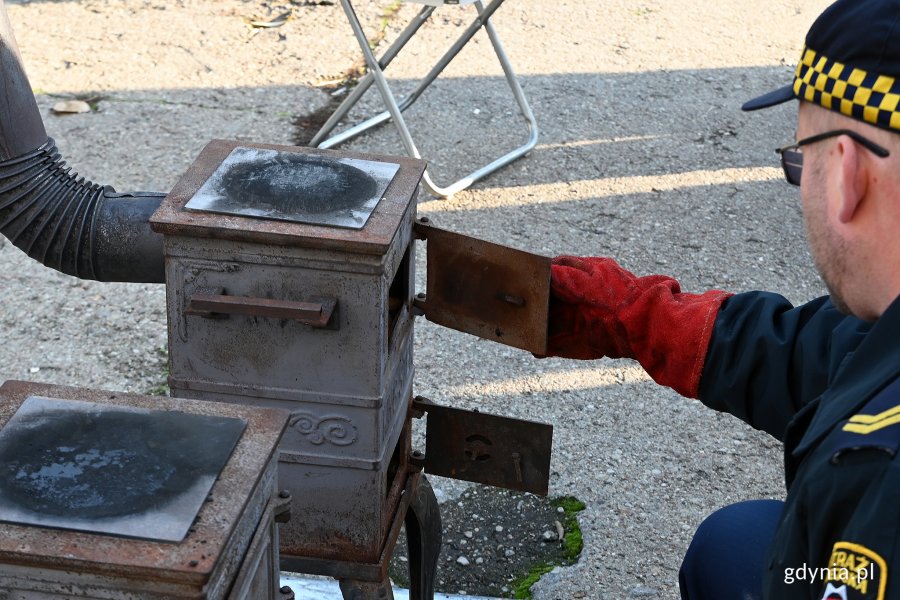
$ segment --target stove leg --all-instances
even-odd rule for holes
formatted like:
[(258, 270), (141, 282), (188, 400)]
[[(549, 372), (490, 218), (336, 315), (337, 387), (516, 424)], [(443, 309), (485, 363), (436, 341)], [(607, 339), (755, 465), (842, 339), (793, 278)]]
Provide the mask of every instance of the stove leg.
[(392, 589), (389, 578), (385, 578), (382, 582), (378, 582), (364, 581), (345, 579), (340, 580), (339, 584), (344, 600), (394, 600)]
[(438, 503), (431, 485), (423, 474), (418, 484), (405, 519), (406, 532), (408, 541), (410, 587), (410, 600), (433, 600), (436, 574), (442, 539), (442, 528)]

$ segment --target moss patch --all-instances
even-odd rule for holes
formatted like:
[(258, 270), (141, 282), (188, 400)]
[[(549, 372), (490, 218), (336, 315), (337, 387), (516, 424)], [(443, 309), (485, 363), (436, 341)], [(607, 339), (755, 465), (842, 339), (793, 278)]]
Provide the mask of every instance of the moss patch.
[[(455, 594), (462, 592), (471, 595), (505, 598), (531, 598), (531, 587), (544, 575), (558, 566), (568, 566), (577, 561), (583, 546), (581, 534), (576, 515), (585, 505), (574, 497), (564, 497), (551, 500), (529, 494), (476, 485), (459, 497), (441, 504), (443, 539), (436, 579), (436, 591)], [(408, 587), (408, 562), (405, 539), (400, 537), (391, 564), (390, 574), (396, 585)]]
[(532, 598), (531, 588), (544, 575), (548, 573), (558, 566), (570, 566), (578, 560), (583, 549), (583, 539), (580, 527), (577, 520), (577, 513), (585, 509), (586, 505), (573, 496), (567, 496), (551, 500), (550, 505), (558, 509), (562, 508), (563, 512), (559, 521), (563, 528), (563, 536), (561, 545), (564, 551), (562, 560), (544, 562), (536, 565), (524, 576), (512, 583), (513, 598), (527, 600)]

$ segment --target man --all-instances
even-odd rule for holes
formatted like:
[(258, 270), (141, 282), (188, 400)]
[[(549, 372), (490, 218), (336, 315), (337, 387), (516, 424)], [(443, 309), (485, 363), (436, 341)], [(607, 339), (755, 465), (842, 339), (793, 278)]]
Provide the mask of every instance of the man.
[(787, 501), (752, 501), (724, 508), (700, 525), (679, 574), (684, 599), (800, 598), (809, 599), (900, 598), (900, 459), (894, 460), (900, 445), (900, 108), (900, 0), (837, 0), (811, 26), (793, 84), (744, 104), (747, 111), (799, 98), (796, 142), (779, 150), (787, 181), (799, 186), (808, 242), (830, 296), (794, 308), (781, 296), (760, 292), (731, 295), (717, 290), (700, 295), (682, 294), (676, 280), (662, 276), (636, 277), (607, 258), (557, 257), (553, 266), (549, 354), (574, 358), (636, 357), (654, 380), (716, 409), (729, 412), (784, 441)]

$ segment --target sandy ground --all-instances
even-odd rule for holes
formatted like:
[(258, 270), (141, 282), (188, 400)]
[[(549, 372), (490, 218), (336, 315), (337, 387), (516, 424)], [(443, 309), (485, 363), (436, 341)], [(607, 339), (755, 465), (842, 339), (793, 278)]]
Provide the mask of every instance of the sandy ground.
[[(784, 183), (772, 149), (793, 140), (794, 105), (748, 115), (738, 109), (743, 100), (788, 82), (809, 24), (827, 3), (823, 0), (764, 1), (628, 0), (512, 0), (502, 7), (494, 20), (540, 124), (541, 142), (529, 156), (449, 200), (422, 199), (418, 210), (439, 226), (543, 254), (613, 255), (636, 273), (664, 272), (678, 277), (688, 291), (772, 289), (800, 303), (823, 292), (805, 247), (796, 191)], [(290, 144), (298, 133), (291, 123), (330, 102), (322, 86), (340, 80), (358, 61), (357, 48), (339, 6), (329, 2), (234, 0), (24, 0), (6, 4), (49, 133), (79, 173), (122, 190), (169, 190), (207, 141), (216, 138)], [(586, 546), (579, 564), (546, 576), (534, 589), (538, 600), (581, 598), (677, 598), (677, 568), (697, 524), (717, 507), (743, 499), (784, 495), (778, 442), (656, 385), (631, 361), (534, 360), (531, 355), (418, 321), (415, 391), (438, 402), (554, 424), (551, 495), (575, 494), (588, 505), (581, 518)], [(19, 379), (145, 392), (164, 381), (165, 316), (162, 286), (81, 282), (39, 266), (5, 241), (0, 241), (0, 331), (0, 380)], [(410, 112), (410, 125), (438, 180), (462, 175), (525, 139), (487, 39), (480, 35)], [(446, 7), (391, 69), (398, 91), (406, 89), (465, 23), (463, 8)], [(386, 128), (349, 145), (353, 149), (396, 154), (403, 151), (393, 130)], [(97, 111), (61, 118), (48, 110), (56, 101), (74, 97), (92, 98)], [(358, 1), (368, 30), (379, 29), (388, 1)], [(290, 8), (293, 17), (279, 28), (253, 29), (245, 18), (273, 19)], [(417, 7), (404, 4), (384, 32), (388, 42)]]

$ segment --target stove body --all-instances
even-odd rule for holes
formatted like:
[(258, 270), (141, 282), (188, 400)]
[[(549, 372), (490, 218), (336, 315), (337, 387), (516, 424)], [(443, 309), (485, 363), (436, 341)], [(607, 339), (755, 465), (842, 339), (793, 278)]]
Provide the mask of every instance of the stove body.
[[(322, 151), (212, 141), (152, 218), (152, 227), (165, 235), (171, 390), (174, 396), (284, 408), (292, 414), (280, 447), (279, 481), (293, 495), (292, 519), (280, 529), (282, 558), (303, 557), (302, 571), (336, 575), (334, 564), (378, 564), (397, 519), (398, 507), (407, 484), (409, 447), (409, 410), (412, 397), (412, 309), (415, 197), (424, 162), (391, 157), (392, 164), (361, 155), (352, 158), (393, 173), (367, 218), (347, 221), (352, 205), (330, 215), (303, 201), (301, 182), (285, 183), (295, 191), (287, 194), (276, 217), (247, 214), (245, 205), (213, 213), (207, 200), (197, 210), (188, 206), (221, 175), (239, 183), (249, 177), (228, 175), (242, 168), (226, 164), (237, 155), (256, 150), (288, 160), (331, 170), (330, 156)], [(290, 221), (291, 206), (299, 202), (304, 207), (300, 219), (320, 219), (320, 223)], [(242, 189), (237, 196), (252, 196)]]
[[(0, 587), (3, 596), (19, 600), (63, 598), (158, 600), (167, 599), (239, 600), (279, 598), (278, 534), (275, 521), (283, 515), (287, 501), (276, 493), (277, 443), (288, 417), (283, 411), (235, 406), (223, 409), (220, 405), (170, 398), (146, 397), (75, 388), (9, 381), (0, 387), (0, 434), (34, 436), (69, 412), (56, 411), (47, 423), (25, 425), (22, 407), (39, 406), (30, 416), (49, 414), (47, 407), (90, 406), (82, 424), (120, 418), (122, 414), (174, 423), (181, 419), (236, 423), (243, 420), (236, 443), (222, 450), (227, 458), (207, 493), (202, 487), (198, 511), (192, 506), (184, 514), (186, 535), (164, 541), (157, 538), (160, 515), (126, 505), (139, 503), (132, 499), (119, 503), (123, 519), (147, 523), (130, 534), (113, 534), (99, 525), (111, 522), (108, 511), (116, 509), (116, 498), (107, 497), (96, 503), (81, 493), (62, 511), (44, 507), (39, 493), (26, 503), (30, 523), (11, 522), (6, 509), (12, 486), (3, 484), (4, 522), (0, 522)], [(54, 463), (30, 474), (32, 479), (43, 473), (45, 485), (56, 485), (88, 472), (91, 460), (101, 478), (118, 478), (114, 456), (127, 452), (128, 446), (113, 439), (104, 451), (104, 440), (117, 433), (115, 425), (84, 437), (86, 444), (98, 443), (97, 449), (76, 455), (73, 462)], [(154, 460), (167, 449), (153, 443), (160, 438), (147, 436), (153, 465), (161, 462), (190, 477), (196, 461), (175, 451), (167, 456), (172, 462)], [(141, 484), (150, 484), (149, 469), (129, 469), (125, 460), (124, 477), (133, 477)], [(130, 484), (122, 485), (119, 492), (108, 492), (109, 479), (92, 488), (91, 494), (130, 493)], [(184, 512), (178, 502), (162, 501), (163, 512)], [(39, 454), (69, 449), (36, 442)], [(82, 478), (73, 489), (79, 492), (94, 485)], [(4, 446), (4, 468), (9, 471), (10, 461), (8, 444)], [(54, 524), (33, 525), (35, 519), (54, 517)], [(66, 468), (74, 472), (54, 478), (46, 474)], [(177, 494), (190, 485), (172, 484)], [(17, 466), (19, 480), (29, 468)], [(102, 515), (90, 513), (93, 508), (104, 511)]]
[[(279, 486), (292, 495), (291, 520), (280, 528), (280, 564), (287, 570), (337, 577), (346, 599), (390, 599), (387, 565), (403, 523), (410, 543), (411, 599), (431, 599), (442, 533), (436, 499), (421, 472), (547, 494), (552, 427), (439, 406), (413, 394), (413, 320), (417, 315), (446, 326), (540, 354), (546, 347), (550, 268), (549, 259), (441, 230), (416, 215), (417, 190), (426, 163), (414, 159), (220, 141), (211, 141), (154, 214), (150, 225), (165, 238), (170, 384), (174, 396), (287, 409), (291, 415), (280, 445)], [(415, 292), (415, 240), (427, 243), (427, 293)], [(427, 415), (426, 453), (411, 450), (411, 420)]]

